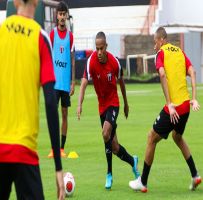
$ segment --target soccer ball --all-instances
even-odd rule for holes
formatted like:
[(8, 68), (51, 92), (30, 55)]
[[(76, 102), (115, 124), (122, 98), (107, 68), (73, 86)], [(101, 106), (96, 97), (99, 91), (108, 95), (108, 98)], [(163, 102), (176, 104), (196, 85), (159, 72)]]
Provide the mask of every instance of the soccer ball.
[(68, 197), (73, 195), (75, 187), (75, 183), (74, 176), (71, 174), (73, 173), (67, 172), (65, 173), (64, 174), (64, 179), (65, 193), (67, 197), (68, 195)]

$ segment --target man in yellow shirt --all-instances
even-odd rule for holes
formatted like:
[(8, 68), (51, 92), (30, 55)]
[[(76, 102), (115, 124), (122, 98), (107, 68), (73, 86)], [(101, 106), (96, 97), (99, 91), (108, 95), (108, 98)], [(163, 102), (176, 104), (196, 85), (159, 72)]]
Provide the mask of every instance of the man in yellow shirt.
[[(149, 172), (152, 165), (155, 152), (156, 145), (162, 138), (167, 139), (170, 132), (172, 131), (172, 135), (174, 141), (181, 151), (187, 163), (191, 173), (192, 179), (190, 187), (191, 190), (195, 190), (197, 186), (201, 183), (201, 178), (198, 174), (196, 167), (188, 146), (182, 136), (189, 116), (190, 110), (190, 103), (193, 111), (198, 111), (200, 107), (196, 98), (196, 83), (195, 71), (190, 61), (185, 54), (180, 48), (173, 45), (167, 42), (167, 34), (164, 28), (160, 26), (157, 30), (154, 37), (155, 46), (154, 48), (157, 53), (155, 62), (156, 68), (159, 74), (162, 87), (166, 102), (166, 104), (155, 121), (153, 127), (150, 132), (148, 138), (145, 157), (142, 176), (137, 179), (129, 182), (129, 185), (132, 189), (144, 192), (147, 192), (147, 184)], [(186, 78), (187, 74), (191, 78), (192, 90), (192, 100), (190, 101), (189, 97), (189, 93), (187, 89), (187, 82)]]
[(64, 188), (62, 168), (60, 153), (59, 130), (59, 123), (56, 99), (54, 91), (55, 76), (54, 75), (52, 58), (51, 53), (51, 46), (49, 37), (33, 19), (38, 0), (13, 0), (18, 14), (7, 18), (2, 24), (0, 28), (0, 56), (1, 60), (0, 65), (0, 123), (0, 199), (5, 200), (9, 199), (12, 183), (15, 182), (16, 195), (18, 200), (25, 199), (44, 200), (44, 196), (43, 191), (39, 167), (39, 160), (37, 152), (37, 140), (39, 128), (39, 95), (40, 85), (42, 85), (45, 98), (45, 102), (48, 125), (50, 134), (51, 142), (55, 157), (57, 196), (59, 200), (64, 199)]

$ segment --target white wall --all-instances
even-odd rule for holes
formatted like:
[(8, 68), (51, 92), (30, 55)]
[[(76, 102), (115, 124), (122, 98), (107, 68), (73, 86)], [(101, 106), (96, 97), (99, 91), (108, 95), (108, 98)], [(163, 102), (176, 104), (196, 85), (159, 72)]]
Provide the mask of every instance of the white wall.
[(197, 82), (202, 84), (203, 80), (203, 41), (202, 37), (203, 27), (203, 10), (202, 12), (203, 4), (203, 0), (158, 0), (158, 8), (155, 15), (155, 21), (152, 26), (150, 31), (152, 35), (159, 26), (165, 26), (167, 33), (184, 33), (184, 50), (188, 56), (191, 60), (196, 70), (197, 74)]
[(169, 25), (176, 25), (176, 24), (180, 25), (195, 26), (199, 26), (203, 27), (203, 14), (202, 10), (203, 6), (203, 1), (201, 0), (159, 0), (159, 4), (156, 16), (155, 24), (164, 25), (164, 26)]
[(6, 11), (0, 11), (0, 24), (3, 22), (6, 17)]
[(201, 78), (202, 80), (201, 73), (201, 68), (202, 54), (201, 33), (199, 32), (189, 32), (184, 34), (184, 50), (187, 55), (191, 61), (196, 71), (196, 78), (198, 83), (201, 83)]
[(201, 77), (201, 78), (200, 82), (203, 83), (203, 33), (201, 33), (201, 71), (200, 69), (201, 73), (200, 71)]
[(107, 35), (110, 34), (139, 34), (141, 29), (144, 24), (149, 6), (119, 6), (117, 7), (108, 7), (90, 8), (70, 9), (70, 13), (73, 17), (74, 23), (74, 33), (75, 37), (89, 37), (95, 35), (99, 31), (104, 31)]

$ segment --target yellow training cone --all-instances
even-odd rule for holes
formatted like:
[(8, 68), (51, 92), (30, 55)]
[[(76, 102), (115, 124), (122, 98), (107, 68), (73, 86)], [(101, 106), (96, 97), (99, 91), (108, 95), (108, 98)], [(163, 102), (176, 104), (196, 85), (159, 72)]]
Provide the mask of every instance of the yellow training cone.
[(70, 158), (78, 158), (79, 156), (75, 151), (71, 151), (68, 155), (67, 157)]

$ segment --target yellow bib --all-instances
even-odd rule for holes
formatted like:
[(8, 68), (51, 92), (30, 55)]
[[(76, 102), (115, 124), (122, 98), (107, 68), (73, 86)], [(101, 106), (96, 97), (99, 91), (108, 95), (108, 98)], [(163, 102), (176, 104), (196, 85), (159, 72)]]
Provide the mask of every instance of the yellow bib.
[(39, 98), (40, 76), (40, 65), (39, 42), (40, 27), (34, 20), (15, 15), (6, 19), (0, 28), (0, 56), (1, 60), (0, 65), (0, 143), (9, 144), (17, 144), (25, 146), (34, 151), (36, 151), (37, 146), (36, 139), (38, 134), (39, 118)]
[(169, 92), (172, 103), (179, 105), (183, 103), (184, 101), (189, 100), (189, 95), (187, 87), (186, 72), (186, 66), (184, 54), (180, 48), (175, 46), (169, 43), (167, 44), (162, 46), (161, 48), (164, 52), (164, 67), (167, 79), (168, 86), (169, 88)]

